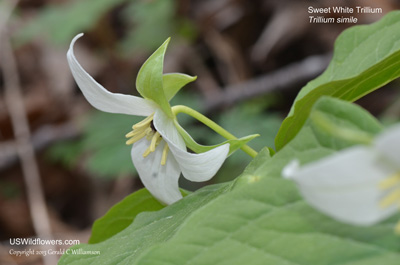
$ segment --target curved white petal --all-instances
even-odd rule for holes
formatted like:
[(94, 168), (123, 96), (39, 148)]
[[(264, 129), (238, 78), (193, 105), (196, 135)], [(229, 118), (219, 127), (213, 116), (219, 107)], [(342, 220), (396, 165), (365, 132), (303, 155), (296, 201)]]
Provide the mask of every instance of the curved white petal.
[(400, 167), (400, 154), (400, 124), (395, 126), (388, 129), (376, 138), (375, 142), (375, 146), (379, 151), (380, 152), (385, 155), (385, 157), (394, 163), (399, 169)]
[(197, 182), (206, 181), (212, 178), (223, 164), (229, 152), (229, 144), (223, 145), (206, 152), (198, 154), (189, 153), (186, 151), (186, 147), (184, 141), (177, 130), (172, 120), (165, 115), (159, 108), (154, 115), (154, 125), (156, 129), (168, 144), (170, 150), (178, 163), (183, 174), (186, 179)]
[(149, 190), (151, 194), (161, 202), (165, 204), (171, 204), (182, 198), (178, 185), (178, 182), (180, 174), (179, 166), (172, 155), (167, 156), (167, 160), (165, 165), (161, 165), (161, 161), (163, 148), (166, 143), (162, 140), (154, 152), (150, 153), (147, 157), (143, 157), (143, 154), (148, 147), (150, 143), (146, 138), (143, 138), (135, 143), (132, 148), (131, 154), (133, 163), (145, 187)]
[(292, 179), (296, 182), (302, 195), (308, 203), (322, 212), (340, 221), (352, 224), (363, 225), (371, 225), (389, 216), (398, 210), (396, 207), (381, 208), (378, 203), (387, 195), (387, 191), (379, 190), (379, 183), (387, 177), (394, 173), (393, 169), (388, 168), (379, 161), (378, 156), (374, 150), (364, 147), (354, 147), (298, 168), (295, 162), (289, 164), (282, 172), (285, 177)]
[(229, 144), (225, 144), (206, 152), (198, 154), (189, 153), (178, 148), (172, 142), (168, 142), (166, 138), (170, 149), (178, 163), (184, 177), (189, 180), (197, 182), (206, 181), (212, 178), (220, 168), (227, 157), (229, 152)]
[(157, 109), (154, 116), (153, 122), (156, 129), (164, 139), (168, 139), (168, 142), (173, 142), (176, 147), (182, 150), (186, 150), (186, 145), (182, 137), (177, 130), (172, 119), (166, 116), (162, 110), (161, 109)]
[(78, 34), (72, 41), (69, 49), (67, 53), (67, 59), (73, 76), (75, 80), (85, 97), (91, 105), (100, 110), (105, 112), (125, 114), (140, 116), (147, 116), (151, 114), (155, 111), (155, 104), (142, 98), (129, 95), (125, 95), (117, 93), (111, 93), (98, 83), (84, 70), (75, 57), (73, 47), (77, 39), (81, 37), (84, 34)]

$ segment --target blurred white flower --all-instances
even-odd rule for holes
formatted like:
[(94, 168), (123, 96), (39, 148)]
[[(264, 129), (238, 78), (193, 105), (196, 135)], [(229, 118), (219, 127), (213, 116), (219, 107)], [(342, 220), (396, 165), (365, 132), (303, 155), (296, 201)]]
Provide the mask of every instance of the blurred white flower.
[[(286, 178), (294, 180), (306, 201), (315, 208), (333, 218), (346, 223), (358, 225), (372, 225), (388, 217), (398, 211), (400, 206), (400, 125), (387, 130), (376, 138), (371, 146), (357, 146), (338, 152), (333, 155), (311, 163), (301, 166), (297, 160), (291, 162), (283, 169), (282, 174)], [(400, 222), (396, 227), (396, 232), (400, 233)]]

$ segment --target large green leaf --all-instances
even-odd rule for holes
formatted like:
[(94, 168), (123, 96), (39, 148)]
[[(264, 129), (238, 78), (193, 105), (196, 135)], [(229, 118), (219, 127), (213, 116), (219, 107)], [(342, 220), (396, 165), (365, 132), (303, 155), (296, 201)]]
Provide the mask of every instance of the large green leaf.
[[(219, 197), (192, 215), (170, 240), (164, 244), (154, 246), (133, 264), (272, 264), (276, 265), (287, 264), (349, 265), (364, 264), (397, 264), (400, 257), (400, 240), (393, 232), (393, 220), (371, 227), (357, 227), (339, 223), (315, 211), (301, 199), (292, 183), (279, 177), (282, 167), (295, 157), (303, 162), (319, 159), (351, 144), (338, 144), (340, 139), (328, 134), (310, 119), (294, 140), (286, 147), (272, 158), (264, 158), (264, 151), (244, 173), (233, 190)], [(382, 127), (361, 108), (345, 102), (324, 98), (315, 107), (315, 111), (332, 114), (330, 121), (350, 129), (358, 130), (363, 129), (372, 134), (378, 133)], [(348, 118), (340, 113), (349, 113)]]
[(155, 199), (145, 188), (129, 195), (120, 202), (114, 206), (107, 212), (105, 216), (95, 221), (92, 228), (92, 233), (88, 243), (92, 244), (101, 242), (107, 239), (128, 227), (139, 213), (147, 211), (156, 211), (165, 207)]
[[(166, 241), (171, 238), (188, 217), (220, 195), (230, 190), (232, 185), (228, 184), (220, 184), (218, 185), (208, 186), (188, 196), (174, 204), (167, 207), (157, 212), (146, 212), (139, 214), (131, 225), (121, 232), (110, 238), (102, 242), (95, 244), (83, 244), (72, 247), (60, 260), (58, 264), (62, 265), (81, 264), (89, 265), (92, 264), (131, 264), (137, 257), (145, 252), (152, 246)], [(77, 256), (73, 251), (81, 252)]]
[(312, 105), (316, 101), (323, 95), (327, 95), (350, 101), (354, 101), (371, 92), (381, 87), (394, 79), (400, 76), (400, 11), (395, 11), (387, 15), (379, 21), (373, 24), (366, 26), (358, 26), (348, 29), (339, 36), (335, 44), (334, 55), (332, 61), (327, 69), (321, 76), (310, 82), (303, 88), (297, 97), (288, 116), (283, 123), (275, 140), (275, 145), (278, 150), (288, 143), (297, 134), (307, 118)]
[[(254, 264), (299, 265), (313, 264), (324, 265), (397, 265), (400, 258), (400, 238), (393, 234), (394, 219), (369, 227), (357, 227), (336, 222), (311, 208), (302, 200), (293, 183), (279, 177), (283, 167), (294, 158), (300, 159), (302, 163), (319, 159), (354, 144), (347, 138), (342, 141), (340, 136), (336, 136), (327, 130), (336, 124), (349, 130), (362, 131), (375, 135), (381, 130), (380, 125), (366, 112), (357, 106), (336, 99), (323, 98), (315, 106), (311, 113), (320, 112), (332, 126), (319, 128), (319, 123), (309, 119), (293, 141), (271, 158), (267, 149), (261, 152), (245, 171), (234, 185), (209, 186), (157, 212), (140, 214), (129, 227), (105, 241), (97, 244), (74, 246), (69, 253), (63, 256), (59, 264), (87, 265), (94, 264), (175, 264)], [(101, 251), (98, 255), (88, 254), (76, 255), (70, 254), (74, 249), (85, 251)]]

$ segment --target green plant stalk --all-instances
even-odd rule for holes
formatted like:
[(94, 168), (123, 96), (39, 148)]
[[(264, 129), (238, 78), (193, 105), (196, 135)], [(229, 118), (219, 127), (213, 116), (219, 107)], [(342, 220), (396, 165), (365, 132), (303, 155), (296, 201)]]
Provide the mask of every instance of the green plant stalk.
[[(222, 136), (228, 140), (232, 140), (239, 139), (227, 131), (219, 125), (202, 114), (186, 106), (182, 105), (172, 106), (172, 111), (175, 116), (180, 113), (184, 113), (196, 119), (213, 130), (214, 131)], [(256, 151), (247, 145), (245, 145), (240, 148), (244, 151), (244, 152), (253, 158), (258, 154)]]

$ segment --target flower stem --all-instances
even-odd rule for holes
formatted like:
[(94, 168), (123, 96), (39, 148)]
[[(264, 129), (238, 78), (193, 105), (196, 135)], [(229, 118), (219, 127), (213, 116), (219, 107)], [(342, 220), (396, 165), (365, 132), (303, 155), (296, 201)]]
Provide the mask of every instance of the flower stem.
[[(186, 106), (182, 105), (172, 106), (172, 111), (175, 116), (179, 113), (184, 113), (196, 119), (204, 124), (228, 140), (234, 140), (238, 138), (236, 137), (227, 131), (219, 125), (202, 114)], [(253, 149), (247, 145), (245, 145), (241, 147), (241, 149), (250, 156), (254, 158), (258, 153)]]

